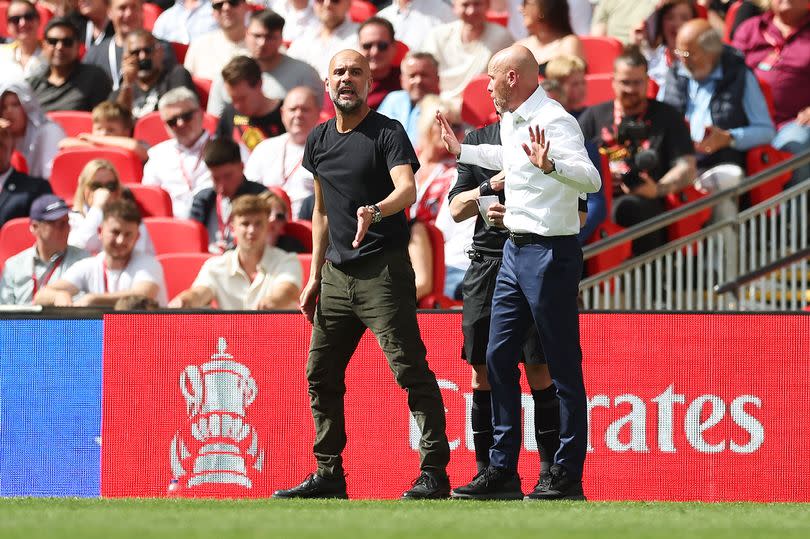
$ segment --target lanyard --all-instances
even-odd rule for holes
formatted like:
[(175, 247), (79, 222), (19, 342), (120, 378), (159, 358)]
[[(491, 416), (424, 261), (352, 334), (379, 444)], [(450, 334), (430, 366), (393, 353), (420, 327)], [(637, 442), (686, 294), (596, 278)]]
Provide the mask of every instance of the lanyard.
[(85, 45), (88, 48), (93, 45), (97, 45), (101, 43), (105, 37), (105, 33), (104, 28), (101, 28), (98, 37), (93, 38), (93, 32), (96, 26), (89, 20), (86, 26)]
[(36, 295), (39, 289), (47, 285), (55, 271), (62, 263), (66, 255), (66, 251), (57, 256), (46, 269), (41, 278), (37, 280), (35, 268), (35, 258), (33, 261), (32, 275), (33, 289), (33, 293), (32, 297)]
[[(176, 147), (176, 149), (178, 160), (178, 164), (181, 174), (189, 189), (189, 192), (193, 193), (194, 185), (192, 178), (186, 170), (183, 163), (184, 158), (180, 151), (179, 147)], [(200, 164), (206, 147), (209, 141), (208, 133), (204, 131), (205, 141), (197, 156), (196, 162), (190, 172), (192, 175), (196, 171)]]
[(225, 243), (229, 240), (230, 234), (226, 226), (228, 220), (230, 215), (230, 210), (228, 216), (225, 216), (222, 207), (223, 199), (222, 195), (218, 193), (216, 196), (215, 207), (217, 219), (218, 235), (218, 239)]
[(115, 36), (111, 36), (108, 51), (108, 58), (112, 82), (113, 90), (117, 90), (120, 85), (120, 74), (118, 69), (115, 40)]
[(286, 184), (289, 179), (298, 169), (302, 164), (303, 156), (299, 159), (295, 165), (289, 173), (285, 172), (286, 160), (287, 146), (289, 142), (289, 138), (287, 138), (284, 143), (282, 150), (281, 158), (282, 180), (282, 187)]
[[(108, 279), (107, 273), (108, 269), (105, 256), (102, 262), (103, 283), (104, 287), (104, 292), (105, 294), (109, 292)], [(129, 260), (126, 266), (121, 270), (115, 282), (116, 293), (118, 290), (118, 285), (120, 281), (121, 275), (125, 272), (129, 264)]]

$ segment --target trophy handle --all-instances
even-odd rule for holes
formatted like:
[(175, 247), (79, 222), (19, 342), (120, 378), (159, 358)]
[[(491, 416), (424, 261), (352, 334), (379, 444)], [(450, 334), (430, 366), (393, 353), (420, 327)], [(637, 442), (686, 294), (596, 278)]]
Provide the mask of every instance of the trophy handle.
[(189, 417), (193, 417), (200, 412), (204, 395), (203, 390), (203, 384), (201, 372), (199, 367), (195, 365), (190, 365), (180, 374), (180, 385), (181, 391), (186, 401), (187, 407), (187, 413)]

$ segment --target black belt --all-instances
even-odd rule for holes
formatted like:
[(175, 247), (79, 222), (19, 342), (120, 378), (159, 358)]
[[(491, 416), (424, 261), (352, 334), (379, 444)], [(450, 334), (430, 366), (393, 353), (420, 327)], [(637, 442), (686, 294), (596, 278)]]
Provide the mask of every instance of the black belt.
[(510, 232), (509, 235), (511, 240), (516, 246), (520, 246), (532, 244), (539, 244), (546, 243), (551, 240), (573, 237), (574, 236), (548, 236), (532, 233), (520, 233)]

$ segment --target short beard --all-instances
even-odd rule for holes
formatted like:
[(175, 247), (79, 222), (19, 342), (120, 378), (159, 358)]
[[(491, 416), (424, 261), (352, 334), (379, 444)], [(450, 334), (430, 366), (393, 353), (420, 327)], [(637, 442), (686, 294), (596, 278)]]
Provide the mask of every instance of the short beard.
[(364, 101), (364, 98), (361, 98), (356, 92), (357, 100), (353, 102), (340, 102), (340, 97), (338, 93), (334, 93), (330, 87), (329, 92), (330, 98), (337, 110), (344, 114), (351, 114), (359, 109)]

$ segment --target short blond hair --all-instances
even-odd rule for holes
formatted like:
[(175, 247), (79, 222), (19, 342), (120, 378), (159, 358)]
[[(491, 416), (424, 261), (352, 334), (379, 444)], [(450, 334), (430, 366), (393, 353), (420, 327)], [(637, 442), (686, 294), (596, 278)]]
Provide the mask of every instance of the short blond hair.
[(586, 65), (583, 59), (577, 56), (571, 55), (562, 55), (554, 58), (549, 61), (546, 67), (545, 73), (546, 78), (556, 80), (563, 79), (576, 72), (580, 72), (584, 73), (586, 70)]
[(264, 214), (265, 217), (269, 219), (270, 211), (270, 207), (267, 201), (259, 195), (243, 195), (236, 198), (233, 202), (230, 215), (230, 219), (232, 220), (236, 217), (257, 214)]
[(131, 134), (134, 126), (134, 122), (132, 114), (130, 110), (116, 102), (110, 101), (103, 101), (93, 108), (91, 116), (93, 122), (107, 121), (112, 122), (120, 122), (128, 133)]

